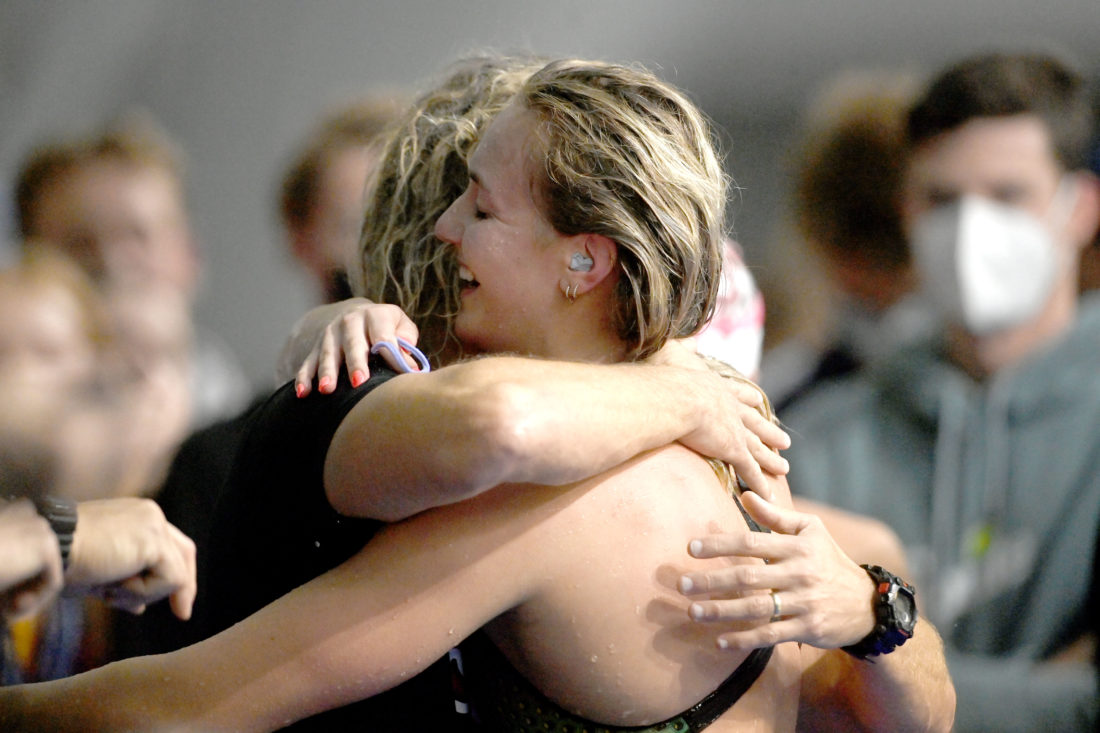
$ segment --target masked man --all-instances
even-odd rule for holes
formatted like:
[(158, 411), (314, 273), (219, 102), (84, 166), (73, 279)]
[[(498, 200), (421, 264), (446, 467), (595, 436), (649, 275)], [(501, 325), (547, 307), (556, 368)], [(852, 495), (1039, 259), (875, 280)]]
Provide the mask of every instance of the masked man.
[(957, 730), (1092, 730), (1096, 717), (1095, 636), (1086, 605), (1096, 581), (1092, 558), (1100, 517), (1100, 298), (1078, 295), (1078, 256), (1096, 231), (1100, 196), (1096, 179), (1084, 169), (1091, 131), (1088, 97), (1079, 75), (1047, 55), (995, 55), (967, 59), (939, 75), (908, 113), (909, 164), (902, 187), (901, 211), (925, 297), (943, 321), (939, 332), (834, 389), (823, 391), (783, 416), (796, 438), (789, 454), (794, 491), (884, 520), (898, 532), (909, 552), (922, 609), (943, 633), (958, 694)]

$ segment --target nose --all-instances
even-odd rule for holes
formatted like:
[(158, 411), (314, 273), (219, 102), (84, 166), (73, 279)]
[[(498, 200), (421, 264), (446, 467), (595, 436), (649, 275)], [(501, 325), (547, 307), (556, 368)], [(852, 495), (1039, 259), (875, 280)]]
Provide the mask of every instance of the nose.
[(450, 205), (437, 220), (434, 229), (435, 236), (440, 240), (451, 245), (458, 246), (462, 236), (462, 228), (458, 211), (465, 194), (463, 194)]

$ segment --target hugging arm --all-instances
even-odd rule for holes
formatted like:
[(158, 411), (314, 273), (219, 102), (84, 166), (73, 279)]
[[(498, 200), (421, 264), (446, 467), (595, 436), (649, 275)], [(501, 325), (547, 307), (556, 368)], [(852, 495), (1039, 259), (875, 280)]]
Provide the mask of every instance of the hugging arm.
[[(329, 392), (336, 384), (342, 357), (346, 360), (348, 376), (360, 373), (364, 381), (369, 376), (368, 355), (370, 345), (381, 342), (397, 343), (398, 337), (415, 345), (418, 339), (418, 328), (397, 306), (378, 304), (364, 298), (351, 299), (315, 307), (296, 322), (277, 360), (276, 381), (282, 383), (294, 378), (299, 396), (310, 393), (315, 375), (321, 380), (320, 391)], [(401, 369), (389, 352), (384, 352), (384, 358), (396, 369)], [(409, 366), (416, 366), (409, 360)]]
[[(845, 554), (818, 516), (776, 506), (749, 492), (742, 497), (747, 510), (762, 524), (773, 530), (772, 534), (755, 533), (742, 539), (724, 534), (693, 540), (689, 550), (698, 557), (747, 556), (766, 558), (770, 563), (764, 567), (741, 566), (685, 576), (680, 589), (689, 594), (722, 594), (727, 600), (700, 600), (691, 606), (692, 617), (702, 621), (756, 620), (755, 628), (722, 635), (722, 640), (732, 648), (747, 648), (794, 640), (802, 642), (804, 667), (799, 722), (799, 730), (947, 731), (952, 727), (956, 695), (947, 669), (942, 642), (934, 627), (923, 618), (918, 621), (913, 637), (890, 654), (872, 657), (873, 662), (856, 659), (840, 648), (862, 640), (874, 627), (872, 600), (875, 588), (867, 573)], [(769, 621), (774, 609), (771, 595), (760, 592), (774, 590), (780, 597), (782, 619)]]
[[(609, 365), (562, 363), (512, 357), (486, 357), (388, 384), (368, 396), (346, 419), (329, 451), (325, 485), (331, 504), (342, 513), (394, 521), (428, 508), (461, 500), (500, 483), (527, 482), (556, 485), (595, 475), (645, 450), (679, 441), (700, 453), (730, 462), (750, 487), (762, 488), (766, 474), (785, 474), (788, 464), (775, 450), (789, 447), (789, 436), (757, 411), (764, 398), (754, 386), (709, 375), (699, 364), (687, 369), (683, 356), (659, 364)], [(297, 372), (284, 369), (283, 377), (295, 374), (299, 394), (308, 390), (315, 372), (332, 385), (345, 358), (349, 374), (366, 371), (368, 346), (379, 341), (415, 340), (415, 328), (399, 309), (359, 299), (314, 310), (300, 321), (280, 360), (285, 365), (299, 359), (305, 362)], [(377, 421), (396, 427), (380, 439), (367, 440), (359, 428)]]
[(276, 729), (301, 718), (377, 694), (416, 674), (477, 628), (520, 601), (529, 592), (528, 551), (518, 552), (510, 541), (524, 534), (508, 528), (514, 511), (502, 493), (494, 492), (466, 505), (443, 508), (385, 528), (352, 559), (286, 595), (226, 631), (197, 644), (169, 654), (129, 659), (59, 681), (0, 689), (0, 728), (6, 731), (171, 730), (236, 731)]
[[(763, 399), (755, 389), (704, 371), (646, 364), (596, 365), (510, 357), (483, 357), (424, 374), (401, 376), (377, 388), (354, 407), (338, 428), (326, 457), (325, 486), (331, 505), (341, 513), (393, 521), (433, 506), (462, 500), (503, 482), (560, 485), (601, 473), (648, 449), (679, 441), (702, 454), (719, 457), (735, 465), (756, 468), (743, 475), (747, 482), (762, 480), (765, 471), (785, 472), (787, 463), (756, 435), (761, 434), (783, 444), (787, 435), (750, 406)], [(384, 431), (366, 429), (381, 424), (391, 427)]]

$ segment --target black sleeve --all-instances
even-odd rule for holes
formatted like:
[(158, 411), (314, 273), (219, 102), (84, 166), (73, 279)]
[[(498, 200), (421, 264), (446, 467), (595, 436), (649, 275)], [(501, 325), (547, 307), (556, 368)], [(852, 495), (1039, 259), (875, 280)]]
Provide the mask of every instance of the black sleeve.
[(342, 517), (328, 504), (323, 485), (323, 468), (328, 447), (338, 426), (354, 406), (372, 390), (397, 375), (379, 359), (371, 359), (371, 380), (354, 390), (343, 375), (334, 394), (322, 395), (315, 391), (303, 400), (295, 396), (293, 382), (280, 388), (252, 414), (216, 512), (210, 539), (209, 596), (211, 633), (220, 631), (294, 588), (343, 562), (363, 546), (381, 526), (380, 521)]

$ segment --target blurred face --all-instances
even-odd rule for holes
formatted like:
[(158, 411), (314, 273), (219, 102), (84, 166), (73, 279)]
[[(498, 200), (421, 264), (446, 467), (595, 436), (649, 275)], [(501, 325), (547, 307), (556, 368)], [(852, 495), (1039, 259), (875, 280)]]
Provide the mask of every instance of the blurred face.
[(443, 214), (436, 225), (436, 236), (455, 247), (463, 282), (460, 310), (455, 321), (455, 332), (467, 349), (485, 352), (511, 351), (548, 356), (546, 335), (564, 301), (559, 285), (568, 239), (556, 232), (543, 216), (532, 188), (529, 161), (535, 115), (515, 102), (499, 114), (486, 131), (470, 162), (470, 181), (466, 190)]
[(1041, 219), (1046, 216), (1062, 176), (1062, 169), (1055, 157), (1049, 134), (1040, 118), (1030, 115), (1008, 117), (978, 118), (926, 142), (913, 152), (903, 191), (903, 215), (908, 226), (918, 216), (939, 205), (952, 203), (964, 195), (979, 196), (1029, 212)]
[(914, 151), (904, 191), (904, 214), (914, 257), (926, 296), (944, 319), (976, 337), (1035, 333), (1026, 341), (1037, 343), (1056, 324), (1052, 314), (1065, 313), (1076, 290), (1075, 250), (1080, 244), (1071, 224), (1081, 194), (1080, 182), (1065, 173), (1055, 157), (1046, 125), (1032, 114), (1008, 117), (978, 118), (928, 141)]
[(75, 259), (97, 280), (117, 284), (165, 284), (189, 296), (197, 278), (197, 263), (178, 184), (168, 172), (159, 168), (102, 160), (78, 168), (57, 181), (44, 192), (35, 212), (36, 230), (33, 235), (58, 247)]
[(294, 254), (313, 276), (322, 292), (328, 297), (334, 271), (345, 272), (349, 261), (356, 251), (363, 220), (365, 183), (372, 168), (377, 163), (377, 154), (366, 148), (345, 148), (331, 154), (321, 170), (314, 203), (304, 227), (291, 233)]
[(5, 315), (0, 321), (0, 379), (8, 385), (19, 384), (29, 389), (41, 388), (61, 393), (69, 389), (87, 386), (92, 378), (95, 364), (94, 347), (84, 329), (84, 322), (79, 302), (61, 288), (8, 283), (0, 289), (0, 311)]

